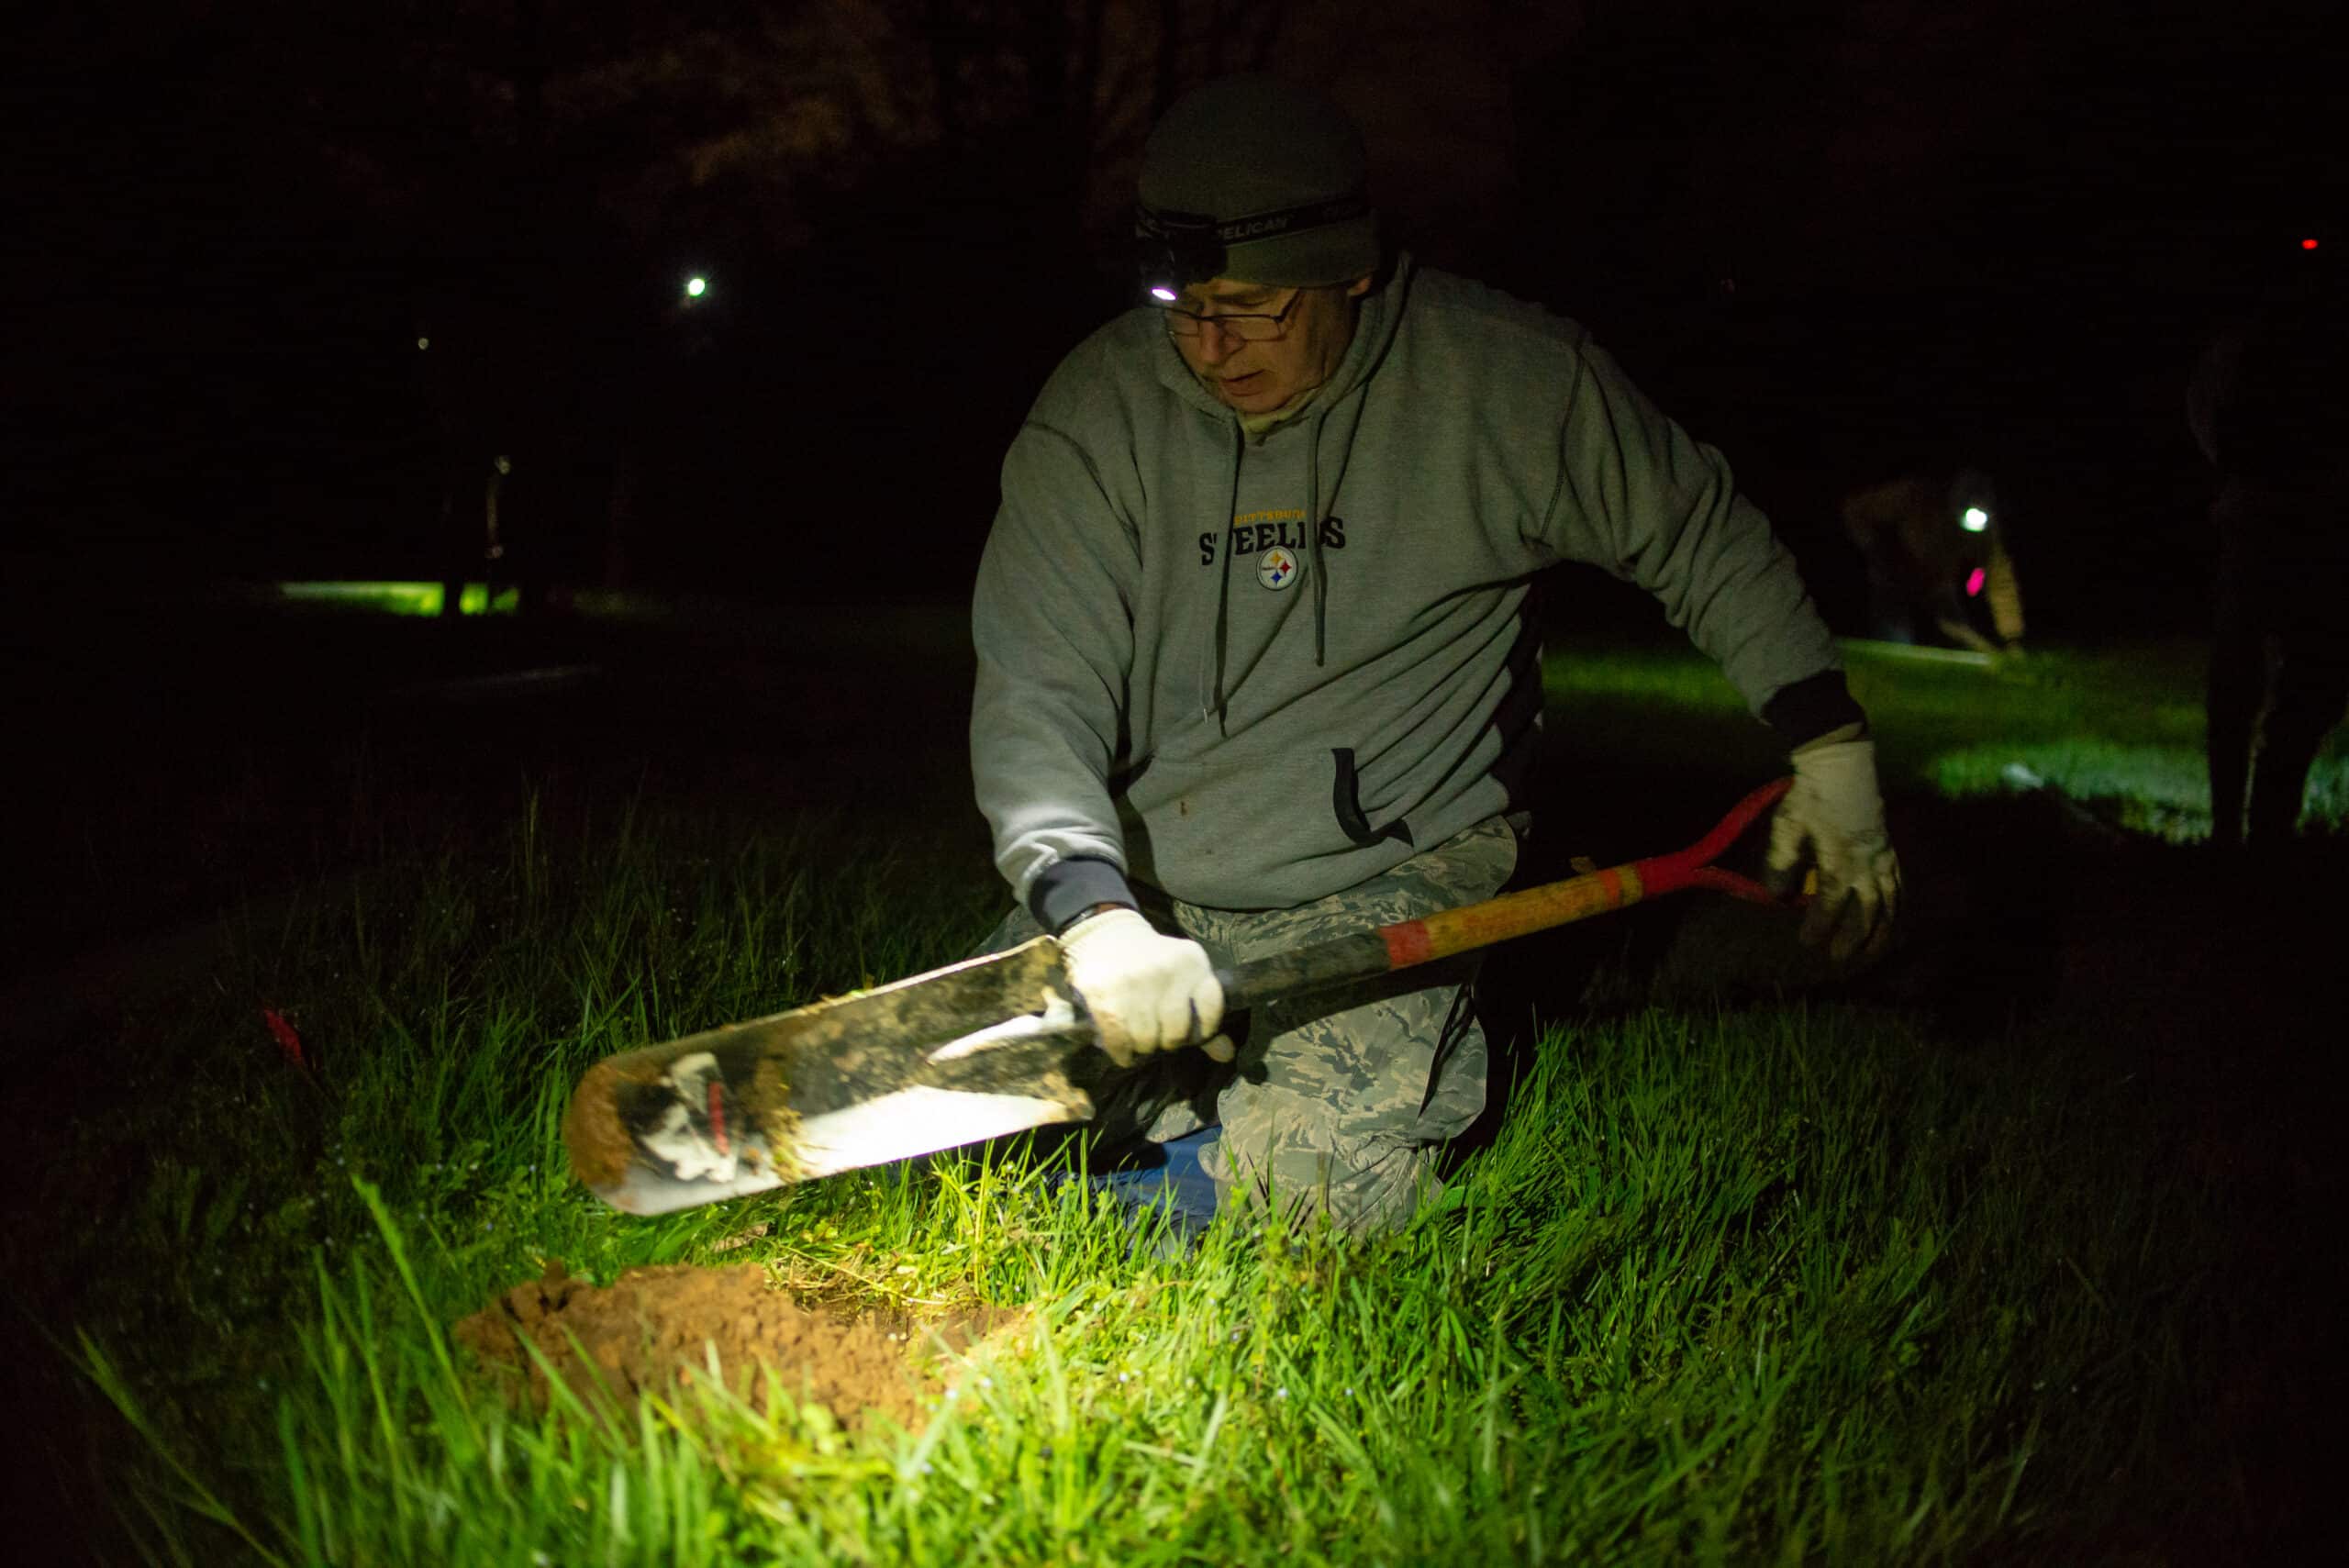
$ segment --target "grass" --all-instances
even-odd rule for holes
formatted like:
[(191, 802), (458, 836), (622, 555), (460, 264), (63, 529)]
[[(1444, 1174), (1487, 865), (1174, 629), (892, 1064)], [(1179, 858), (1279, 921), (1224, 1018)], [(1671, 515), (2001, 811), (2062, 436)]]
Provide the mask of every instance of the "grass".
[[(603, 1210), (564, 1177), (556, 1124), (568, 1084), (598, 1056), (957, 958), (998, 914), (998, 892), (946, 826), (875, 837), (853, 817), (793, 827), (538, 795), (487, 839), (388, 851), (358, 896), (306, 900), (170, 1017), (133, 1024), (124, 1114), (83, 1121), (49, 1168), (50, 1205), (109, 1219), (37, 1261), (12, 1237), (11, 1277), (44, 1276), (71, 1312), (51, 1325), (110, 1415), (95, 1462), (118, 1539), (150, 1562), (311, 1563), (1189, 1562), (2194, 1561), (2277, 1539), (2261, 1485), (2263, 1407), (2225, 1403), (2292, 1339), (2296, 1253), (2268, 1250), (2221, 1163), (2180, 1158), (2188, 1127), (2122, 1042), (2080, 1033), (2076, 1010), (1954, 1041), (1918, 1010), (1831, 993), (1766, 1004), (1685, 999), (1562, 1017), (1528, 1054), (1498, 1133), (1406, 1231), (1363, 1245), (1219, 1224), (1186, 1261), (1153, 1260), (1112, 1205), (1017, 1145), (854, 1174), (713, 1209), (640, 1220)], [(1026, 1329), (985, 1345), (919, 1428), (849, 1430), (788, 1400), (757, 1407), (707, 1388), (629, 1412), (515, 1411), (451, 1343), (447, 1325), (554, 1256), (600, 1281), (641, 1262), (758, 1260), (790, 1287), (845, 1307), (1022, 1307)], [(1985, 788), (2010, 750), (2061, 786), (2122, 755), (2176, 773), (2198, 741), (2173, 682), (2141, 661), (2046, 657), (2019, 674), (1854, 664), (1898, 790)], [(1753, 742), (1717, 673), (1680, 655), (1565, 656), (1553, 678), (1580, 713), (1642, 715), (1642, 757), (1736, 769)], [(263, 1031), (260, 1000), (294, 1019), (305, 1046), (298, 1066)]]
[[(2203, 744), (2201, 645), (2183, 642), (2147, 643), (2087, 651), (2063, 650), (1983, 668), (1919, 658), (1889, 644), (1846, 642), (1847, 679), (1870, 717), (1888, 794), (1922, 794), (1957, 800), (2010, 795), (2034, 778), (2123, 831), (2174, 844), (2199, 843), (2209, 837), (2210, 811)], [(1577, 703), (1594, 728), (1630, 728), (1642, 736), (1642, 750), (1685, 766), (1717, 767), (1724, 755), (1749, 772), (1775, 765), (1767, 736), (1739, 722), (1743, 702), (1714, 668), (1693, 653), (1593, 650), (1553, 662), (1550, 684), (1554, 697)], [(2309, 784), (2307, 828), (2330, 832), (2349, 817), (2349, 735), (2336, 734), (2316, 762)]]

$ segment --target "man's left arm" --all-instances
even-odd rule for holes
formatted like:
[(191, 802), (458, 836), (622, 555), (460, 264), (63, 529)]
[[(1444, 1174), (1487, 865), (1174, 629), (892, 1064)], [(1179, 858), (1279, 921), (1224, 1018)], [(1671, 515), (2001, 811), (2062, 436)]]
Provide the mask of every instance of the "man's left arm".
[(1864, 712), (1849, 694), (1834, 643), (1789, 553), (1757, 508), (1737, 494), (1728, 463), (1718, 450), (1697, 441), (1648, 401), (1603, 351), (1585, 342), (1563, 422), (1558, 485), (1544, 525), (1552, 548), (1636, 583), (1660, 600), (1668, 619), (1714, 662), (1790, 749), (1797, 781), (1774, 819), (1770, 868), (1778, 879), (1789, 882), (1806, 862), (1817, 865), (1820, 884), (1803, 934), (1841, 959), (1884, 951), (1900, 899), (1899, 870), (1887, 834), (1874, 755)]

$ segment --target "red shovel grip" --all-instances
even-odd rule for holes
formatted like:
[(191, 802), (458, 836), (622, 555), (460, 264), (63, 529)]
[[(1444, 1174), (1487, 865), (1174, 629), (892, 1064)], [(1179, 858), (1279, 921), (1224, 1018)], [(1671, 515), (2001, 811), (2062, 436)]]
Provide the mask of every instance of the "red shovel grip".
[(1711, 865), (1762, 815), (1776, 804), (1792, 785), (1792, 778), (1779, 778), (1748, 794), (1699, 840), (1681, 851), (1636, 862), (1632, 866), (1649, 897), (1693, 886), (1708, 887), (1752, 902), (1775, 903), (1778, 898), (1759, 882)]

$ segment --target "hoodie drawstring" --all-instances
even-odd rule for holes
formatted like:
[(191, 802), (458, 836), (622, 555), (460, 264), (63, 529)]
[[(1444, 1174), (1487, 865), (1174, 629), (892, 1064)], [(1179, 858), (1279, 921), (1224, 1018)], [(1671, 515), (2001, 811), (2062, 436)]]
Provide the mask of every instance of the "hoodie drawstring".
[(1308, 501), (1304, 526), (1308, 533), (1308, 571), (1313, 584), (1315, 620), (1315, 662), (1318, 669), (1325, 664), (1327, 585), (1321, 543), (1319, 469), (1319, 450), (1329, 411), (1326, 406), (1314, 420), (1308, 455)]
[[(1315, 667), (1326, 666), (1328, 590), (1320, 512), (1319, 450), (1330, 408), (1324, 407), (1314, 417), (1308, 442), (1308, 502), (1302, 525), (1306, 534), (1307, 574), (1312, 584), (1315, 624)], [(1219, 730), (1225, 717), (1232, 525), (1227, 524), (1222, 535), (1211, 691), (1207, 713), (1218, 719)], [(1246, 443), (1245, 429), (1235, 426), (1235, 444), (1228, 517), (1236, 519)]]
[(1214, 641), (1214, 672), (1208, 713), (1217, 719), (1219, 731), (1228, 734), (1225, 725), (1225, 682), (1227, 660), (1230, 565), (1245, 443), (1245, 433), (1235, 421), (1233, 430), (1235, 444), (1229, 501), (1220, 528), (1220, 566)]

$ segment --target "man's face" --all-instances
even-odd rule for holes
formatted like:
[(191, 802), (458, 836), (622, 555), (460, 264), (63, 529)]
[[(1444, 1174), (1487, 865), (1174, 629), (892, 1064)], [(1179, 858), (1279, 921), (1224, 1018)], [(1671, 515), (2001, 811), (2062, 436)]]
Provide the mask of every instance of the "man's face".
[[(1270, 413), (1330, 378), (1352, 340), (1355, 314), (1353, 302), (1370, 288), (1367, 277), (1348, 284), (1302, 289), (1218, 279), (1186, 289), (1176, 307), (1210, 319), (1197, 337), (1172, 337), (1186, 364), (1228, 406), (1242, 414)], [(1212, 317), (1224, 314), (1277, 315), (1286, 310), (1284, 335), (1268, 340), (1244, 340), (1213, 323)]]

